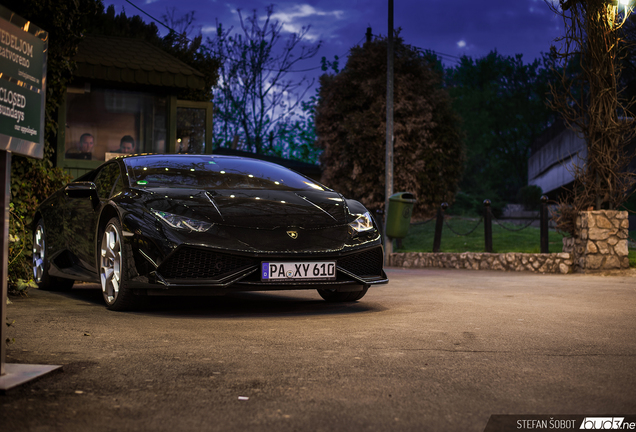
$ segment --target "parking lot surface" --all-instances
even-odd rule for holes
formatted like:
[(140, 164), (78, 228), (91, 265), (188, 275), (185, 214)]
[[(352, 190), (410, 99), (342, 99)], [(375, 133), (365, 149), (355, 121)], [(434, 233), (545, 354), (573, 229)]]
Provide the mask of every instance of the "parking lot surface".
[(390, 284), (372, 288), (358, 303), (336, 304), (324, 302), (315, 291), (234, 294), (224, 297), (153, 298), (143, 310), (121, 314), (104, 308), (98, 284), (77, 284), (71, 292), (61, 293), (32, 290), (27, 298), (12, 298), (7, 313), (10, 325), (6, 335), (15, 340), (8, 348), (7, 363), (63, 365), (62, 371), (50, 374), (0, 395), (0, 426), (7, 431), (483, 431), (492, 414), (593, 415), (636, 415), (636, 271), (609, 275), (559, 275), (435, 269), (409, 270), (388, 268)]

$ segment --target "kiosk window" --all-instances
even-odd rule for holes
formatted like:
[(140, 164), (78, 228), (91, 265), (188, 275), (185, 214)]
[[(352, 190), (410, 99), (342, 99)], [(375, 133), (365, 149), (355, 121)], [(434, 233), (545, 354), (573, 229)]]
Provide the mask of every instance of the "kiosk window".
[(67, 98), (65, 146), (65, 159), (106, 160), (123, 153), (165, 152), (167, 98), (147, 93), (102, 89), (87, 91), (70, 89)]

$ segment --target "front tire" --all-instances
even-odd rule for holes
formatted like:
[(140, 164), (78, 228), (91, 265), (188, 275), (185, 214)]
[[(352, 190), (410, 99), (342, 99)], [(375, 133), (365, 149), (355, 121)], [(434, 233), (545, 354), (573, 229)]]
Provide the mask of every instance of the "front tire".
[(139, 302), (139, 298), (127, 287), (126, 278), (126, 261), (127, 257), (123, 250), (124, 246), (121, 225), (118, 218), (111, 218), (107, 224), (103, 233), (100, 245), (100, 279), (103, 297), (108, 309), (117, 311), (130, 310), (136, 308)]
[(339, 292), (334, 289), (319, 289), (317, 290), (319, 294), (322, 298), (328, 302), (353, 302), (361, 299), (368, 292), (368, 287), (364, 287), (361, 291), (347, 292)]
[(56, 291), (66, 291), (71, 289), (74, 283), (74, 280), (51, 276), (48, 271), (49, 265), (46, 247), (46, 234), (44, 224), (41, 218), (37, 223), (34, 231), (33, 240), (33, 257), (32, 264), (34, 280), (38, 286), (38, 289)]

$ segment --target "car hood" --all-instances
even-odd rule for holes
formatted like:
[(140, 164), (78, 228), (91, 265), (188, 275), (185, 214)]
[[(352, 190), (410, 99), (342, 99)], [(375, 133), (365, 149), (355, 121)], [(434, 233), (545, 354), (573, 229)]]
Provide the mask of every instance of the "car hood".
[(283, 226), (293, 226), (307, 228), (315, 228), (347, 224), (346, 206), (342, 195), (332, 191), (290, 191), (268, 190), (213, 190), (209, 191), (189, 189), (162, 188), (160, 189), (146, 189), (144, 196), (145, 206), (149, 209), (158, 210), (208, 221), (219, 225), (265, 229), (271, 229)]

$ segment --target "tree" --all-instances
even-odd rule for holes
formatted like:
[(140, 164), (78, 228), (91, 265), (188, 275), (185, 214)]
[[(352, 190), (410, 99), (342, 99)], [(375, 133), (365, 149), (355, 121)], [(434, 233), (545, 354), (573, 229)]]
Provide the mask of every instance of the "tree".
[(317, 101), (317, 97), (313, 96), (307, 101), (301, 101), (300, 109), (293, 113), (286, 119), (280, 122), (277, 126), (277, 140), (270, 152), (277, 156), (289, 159), (294, 159), (314, 164), (318, 163), (320, 151), (315, 145), (316, 140), (315, 123), (315, 112)]
[(146, 23), (140, 16), (136, 15), (130, 17), (126, 15), (124, 9), (117, 15), (114, 5), (109, 5), (105, 11), (100, 1), (100, 6), (96, 13), (88, 15), (88, 22), (85, 31), (91, 34), (122, 37), (135, 37), (154, 44), (161, 44), (161, 39), (158, 28), (154, 22)]
[[(324, 150), (321, 160), (323, 171), (322, 181), (349, 196), (359, 200), (371, 209), (383, 209), (385, 198), (385, 161), (387, 38), (379, 38), (352, 48), (346, 65), (340, 73), (323, 75), (320, 79), (321, 85), (316, 115), (317, 146)], [(434, 70), (435, 65), (413, 47), (407, 45), (397, 36), (395, 41), (394, 122), (394, 173), (395, 189), (415, 193), (418, 199), (414, 212), (419, 215), (432, 212), (443, 201), (452, 202), (461, 173), (463, 159), (458, 117), (452, 109), (449, 95), (442, 87), (442, 75)]]
[[(634, 99), (627, 100), (622, 96), (620, 80), (622, 66), (621, 58), (625, 48), (620, 31), (629, 13), (627, 8), (623, 9), (615, 3), (602, 0), (560, 0), (558, 6), (547, 2), (555, 14), (563, 19), (566, 34), (555, 41), (561, 44), (559, 49), (553, 46), (550, 51), (561, 67), (560, 82), (552, 87), (553, 109), (559, 113), (569, 127), (584, 137), (587, 147), (587, 158), (584, 166), (578, 167), (575, 173), (575, 182), (570, 195), (561, 202), (562, 221), (571, 227), (576, 214), (591, 207), (597, 210), (618, 208), (628, 197), (628, 193), (634, 182), (634, 175), (625, 170), (631, 158), (628, 152), (628, 145), (634, 134), (634, 119), (630, 112)], [(573, 76), (565, 72), (571, 62), (578, 62), (580, 72)]]
[(163, 20), (172, 30), (162, 40), (161, 46), (170, 54), (204, 74), (205, 87), (202, 90), (196, 89), (181, 90), (178, 96), (181, 99), (206, 102), (212, 100), (213, 96), (213, 87), (218, 83), (219, 73), (218, 73), (221, 63), (220, 59), (214, 56), (203, 44), (203, 35), (199, 32), (196, 36), (191, 36), (195, 19), (193, 11), (179, 18), (175, 18), (175, 10), (173, 9), (166, 14), (162, 16)]
[(466, 161), (464, 175), (459, 187), (462, 191), (481, 200), (487, 199), (508, 202), (515, 201), (518, 191), (527, 184), (527, 166), (531, 145), (553, 120), (554, 114), (546, 104), (546, 98), (552, 73), (548, 57), (525, 64), (521, 55), (504, 56), (494, 51), (482, 58), (475, 59), (463, 55), (458, 64), (446, 71), (446, 82), (453, 101), (453, 106), (463, 119), (462, 129), (465, 133)]
[[(316, 145), (317, 138), (315, 127), (315, 115), (319, 97), (319, 89), (317, 89), (315, 95), (311, 97), (306, 101), (301, 101), (300, 112), (297, 110), (289, 117), (280, 122), (278, 126), (279, 127), (278, 140), (271, 152), (277, 156), (301, 161), (314, 164), (318, 163), (321, 151)], [(339, 74), (339, 58), (336, 54), (333, 61), (328, 61), (325, 56), (321, 58), (321, 68), (323, 72), (332, 71)]]
[(283, 42), (282, 23), (271, 19), (275, 7), (269, 5), (266, 9), (266, 17), (260, 22), (255, 9), (252, 15), (244, 18), (239, 9), (240, 32), (233, 32), (233, 27), (226, 30), (217, 22), (217, 38), (207, 40), (207, 46), (215, 56), (222, 60), (219, 88), (214, 91), (215, 109), (215, 145), (223, 147), (235, 144), (238, 139), (242, 140), (246, 150), (258, 153), (265, 153), (274, 149), (276, 143), (286, 136), (293, 119), (313, 82), (304, 77), (297, 79), (292, 76), (298, 63), (311, 58), (317, 53), (321, 43), (310, 46), (303, 44), (310, 27), (304, 27), (297, 33), (292, 34)]

